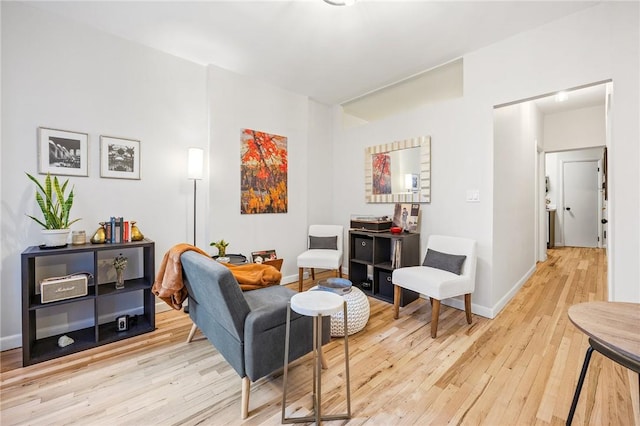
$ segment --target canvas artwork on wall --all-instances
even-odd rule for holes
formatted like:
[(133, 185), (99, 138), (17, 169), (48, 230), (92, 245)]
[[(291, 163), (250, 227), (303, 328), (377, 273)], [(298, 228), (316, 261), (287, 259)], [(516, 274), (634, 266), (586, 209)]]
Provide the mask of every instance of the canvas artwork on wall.
[(288, 172), (287, 147), (287, 137), (276, 135), (249, 129), (242, 129), (241, 140), (241, 214), (282, 213), (286, 213), (288, 208), (288, 197), (287, 176)]

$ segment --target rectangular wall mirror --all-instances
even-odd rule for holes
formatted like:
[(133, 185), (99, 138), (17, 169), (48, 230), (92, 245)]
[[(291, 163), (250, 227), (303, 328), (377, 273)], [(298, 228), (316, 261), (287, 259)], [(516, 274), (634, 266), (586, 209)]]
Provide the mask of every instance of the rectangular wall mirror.
[(430, 203), (430, 136), (424, 136), (370, 147), (365, 149), (365, 198), (367, 203)]

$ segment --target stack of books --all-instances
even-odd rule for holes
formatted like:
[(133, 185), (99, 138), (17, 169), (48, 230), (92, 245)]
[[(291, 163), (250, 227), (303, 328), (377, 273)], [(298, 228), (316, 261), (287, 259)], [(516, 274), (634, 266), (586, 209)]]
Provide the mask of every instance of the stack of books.
[(340, 278), (329, 278), (327, 279), (318, 281), (317, 286), (318, 290), (329, 291), (333, 292), (337, 294), (342, 295), (349, 293), (351, 291), (352, 283), (348, 279)]
[(106, 243), (116, 243), (131, 242), (131, 221), (126, 221), (121, 217), (114, 217), (112, 216), (109, 221), (105, 221), (105, 225)]

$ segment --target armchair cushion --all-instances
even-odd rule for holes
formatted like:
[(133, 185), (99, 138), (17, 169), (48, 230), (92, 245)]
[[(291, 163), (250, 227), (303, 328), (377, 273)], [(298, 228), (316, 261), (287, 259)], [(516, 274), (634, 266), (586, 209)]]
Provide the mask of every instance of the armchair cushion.
[(342, 254), (339, 250), (317, 249), (305, 251), (297, 257), (297, 263), (298, 267), (302, 267), (326, 269), (332, 270), (340, 267), (342, 260)]
[(467, 255), (456, 255), (437, 251), (432, 249), (428, 249), (422, 265), (454, 273), (455, 275), (460, 275)]
[(392, 274), (392, 282), (404, 288), (441, 300), (467, 293), (473, 290), (473, 286), (468, 277), (454, 274), (448, 271), (425, 266), (414, 266), (395, 269)]
[(322, 249), (337, 250), (337, 236), (315, 236), (309, 235), (309, 249)]

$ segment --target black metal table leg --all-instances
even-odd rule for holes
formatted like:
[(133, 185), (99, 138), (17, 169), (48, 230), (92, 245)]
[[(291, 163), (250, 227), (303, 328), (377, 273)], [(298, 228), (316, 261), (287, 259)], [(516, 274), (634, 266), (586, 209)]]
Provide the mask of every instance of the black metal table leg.
[(579, 379), (576, 388), (573, 400), (568, 417), (566, 423), (567, 426), (571, 425), (572, 421), (579, 398), (584, 381), (587, 372), (591, 357), (594, 348), (590, 345), (586, 352), (585, 358)]

